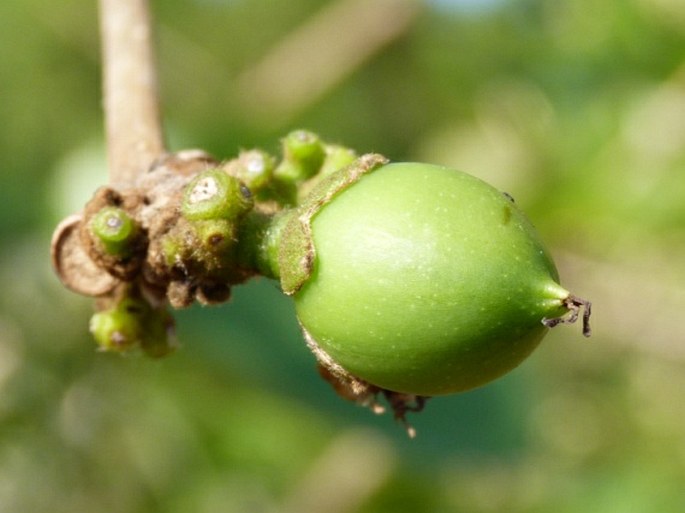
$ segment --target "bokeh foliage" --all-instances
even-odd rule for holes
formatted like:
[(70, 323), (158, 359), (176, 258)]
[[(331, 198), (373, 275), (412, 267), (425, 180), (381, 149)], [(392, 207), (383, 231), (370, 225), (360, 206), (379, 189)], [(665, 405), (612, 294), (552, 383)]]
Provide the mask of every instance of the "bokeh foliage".
[[(154, 2), (166, 126), (171, 148), (200, 147), (226, 158), (254, 145), (275, 151), (278, 138), (293, 127), (306, 127), (362, 151), (379, 151), (394, 160), (414, 159), (459, 167), (511, 193), (528, 213), (557, 258), (565, 287), (595, 302), (594, 337), (586, 342), (575, 328), (556, 328), (530, 360), (503, 380), (467, 394), (432, 400), (423, 414), (411, 417), (420, 435), (410, 442), (393, 422), (339, 400), (319, 378), (299, 334), (290, 302), (266, 279), (237, 289), (230, 305), (209, 309), (194, 308), (178, 314), (181, 351), (162, 361), (97, 354), (86, 328), (91, 303), (60, 288), (48, 265), (48, 239), (56, 221), (85, 202), (94, 188), (105, 181), (96, 7), (93, 1), (0, 1), (0, 145), (2, 172), (0, 201), (0, 512), (273, 512), (277, 511), (376, 512), (681, 512), (685, 502), (685, 331), (680, 320), (685, 304), (685, 4), (678, 0), (586, 0), (428, 1), (403, 34), (352, 69), (312, 100), (270, 115), (258, 107), (270, 98), (250, 96), (250, 71), (313, 16), (335, 3), (310, 0), (179, 0)], [(312, 46), (324, 50), (345, 37), (343, 23)], [(279, 80), (266, 85), (278, 92)]]

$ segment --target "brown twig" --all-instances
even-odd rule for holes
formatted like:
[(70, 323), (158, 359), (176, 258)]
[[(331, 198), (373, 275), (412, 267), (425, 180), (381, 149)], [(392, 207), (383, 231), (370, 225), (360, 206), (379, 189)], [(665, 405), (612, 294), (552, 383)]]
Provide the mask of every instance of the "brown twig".
[(137, 176), (164, 152), (164, 146), (158, 97), (156, 71), (152, 40), (148, 0), (100, 0), (100, 20), (103, 51), (104, 99), (105, 121), (110, 183), (124, 186), (133, 184)]

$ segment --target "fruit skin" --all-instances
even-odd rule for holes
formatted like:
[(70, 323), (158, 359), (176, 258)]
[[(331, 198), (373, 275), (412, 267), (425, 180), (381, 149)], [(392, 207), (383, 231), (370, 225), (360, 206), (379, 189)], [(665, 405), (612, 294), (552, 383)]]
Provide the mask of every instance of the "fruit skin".
[(302, 327), (333, 360), (351, 374), (385, 390), (425, 396), (448, 394), (478, 387), (517, 367), (537, 346), (547, 331), (541, 319), (563, 315), (567, 310), (562, 303), (570, 294), (559, 285), (556, 268), (529, 221), (508, 197), (475, 177), (448, 168), (416, 163), (387, 164), (367, 174), (324, 204), (311, 220), (315, 257), (311, 275), (294, 295), (297, 313)]

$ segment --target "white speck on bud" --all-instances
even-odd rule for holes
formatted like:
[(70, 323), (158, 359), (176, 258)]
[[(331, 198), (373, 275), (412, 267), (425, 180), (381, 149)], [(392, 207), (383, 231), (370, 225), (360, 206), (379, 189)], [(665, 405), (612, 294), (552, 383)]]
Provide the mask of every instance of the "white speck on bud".
[(265, 166), (265, 161), (263, 157), (256, 155), (249, 158), (246, 165), (247, 171), (252, 175), (258, 175), (264, 172)]
[(188, 202), (191, 204), (195, 204), (200, 202), (209, 200), (217, 194), (219, 190), (218, 184), (214, 178), (210, 176), (207, 176), (198, 181), (188, 198)]
[(107, 218), (106, 223), (109, 228), (116, 229), (122, 227), (123, 223), (122, 219), (117, 216), (111, 216)]

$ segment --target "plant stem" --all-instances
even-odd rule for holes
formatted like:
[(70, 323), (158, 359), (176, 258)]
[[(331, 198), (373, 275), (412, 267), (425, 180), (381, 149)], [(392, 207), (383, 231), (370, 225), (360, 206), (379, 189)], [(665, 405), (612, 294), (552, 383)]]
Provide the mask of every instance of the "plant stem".
[(126, 187), (134, 184), (137, 176), (148, 168), (151, 163), (164, 152), (164, 147), (157, 88), (157, 81), (151, 31), (148, 0), (100, 0), (100, 21), (103, 52), (103, 75), (105, 122), (110, 183)]
[(280, 279), (280, 273), (278, 259), (278, 249), (282, 232), (290, 217), (296, 214), (296, 210), (287, 209), (275, 214), (262, 213), (256, 210), (248, 214), (241, 225), (239, 237), (240, 242), (237, 251), (237, 258), (239, 263), (244, 269), (248, 269), (271, 279)]

